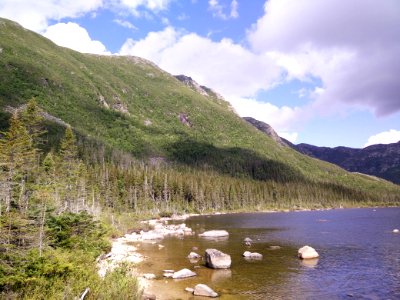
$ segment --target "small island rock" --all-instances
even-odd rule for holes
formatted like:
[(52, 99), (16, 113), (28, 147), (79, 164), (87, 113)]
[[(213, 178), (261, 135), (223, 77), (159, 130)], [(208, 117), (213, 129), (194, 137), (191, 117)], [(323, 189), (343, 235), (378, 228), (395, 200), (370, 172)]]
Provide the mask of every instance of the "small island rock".
[(215, 269), (225, 269), (230, 268), (231, 264), (231, 256), (220, 251), (216, 249), (206, 249), (205, 254), (206, 266)]
[(310, 259), (319, 257), (319, 255), (315, 249), (309, 246), (304, 246), (298, 250), (298, 257), (302, 259)]
[(244, 257), (250, 259), (262, 259), (263, 257), (263, 255), (259, 253), (255, 252), (245, 251), (243, 254)]
[(193, 294), (198, 296), (213, 297), (218, 297), (218, 294), (209, 287), (207, 285), (203, 284), (197, 284), (194, 289), (194, 290)]

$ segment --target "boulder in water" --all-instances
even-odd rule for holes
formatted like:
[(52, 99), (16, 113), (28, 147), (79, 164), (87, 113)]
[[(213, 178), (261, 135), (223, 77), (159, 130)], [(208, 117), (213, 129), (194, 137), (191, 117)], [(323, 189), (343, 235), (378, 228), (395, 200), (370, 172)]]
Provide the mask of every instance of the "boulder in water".
[(203, 284), (197, 284), (194, 289), (194, 290), (193, 294), (197, 296), (214, 297), (218, 297), (218, 294), (209, 287), (207, 285)]
[(306, 245), (298, 250), (298, 257), (302, 259), (307, 259), (318, 258), (319, 256), (319, 255), (315, 249), (311, 247)]
[(199, 237), (214, 238), (225, 237), (229, 236), (229, 233), (227, 231), (223, 230), (213, 230), (209, 231), (205, 231), (204, 233), (200, 234), (199, 233)]
[(186, 269), (183, 269), (174, 273), (173, 272), (172, 278), (175, 279), (180, 279), (190, 277), (192, 277), (198, 275), (194, 272), (190, 270), (185, 268)]
[(207, 249), (205, 252), (206, 266), (215, 269), (225, 269), (230, 268), (231, 264), (231, 259), (230, 255), (224, 253), (216, 249)]

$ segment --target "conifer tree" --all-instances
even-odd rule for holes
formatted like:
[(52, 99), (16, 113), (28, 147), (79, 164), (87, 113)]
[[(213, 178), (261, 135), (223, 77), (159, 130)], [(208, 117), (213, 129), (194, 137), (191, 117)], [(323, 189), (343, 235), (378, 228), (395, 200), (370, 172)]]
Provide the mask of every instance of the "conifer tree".
[(1, 195), (2, 199), (5, 203), (5, 209), (7, 213), (10, 210), (11, 204), (16, 205), (20, 210), (24, 204), (24, 195), (26, 191), (26, 183), (30, 173), (34, 173), (37, 151), (33, 146), (33, 142), (32, 138), (16, 113), (15, 112), (11, 118), (9, 130), (3, 134), (3, 138), (0, 139), (0, 165), (2, 169), (1, 182)]
[(59, 165), (59, 179), (60, 185), (61, 197), (64, 202), (64, 210), (72, 211), (74, 205), (78, 199), (78, 186), (79, 178), (81, 171), (82, 165), (78, 157), (78, 148), (76, 144), (76, 139), (71, 127), (69, 125), (65, 131), (64, 137), (61, 142), (60, 150)]

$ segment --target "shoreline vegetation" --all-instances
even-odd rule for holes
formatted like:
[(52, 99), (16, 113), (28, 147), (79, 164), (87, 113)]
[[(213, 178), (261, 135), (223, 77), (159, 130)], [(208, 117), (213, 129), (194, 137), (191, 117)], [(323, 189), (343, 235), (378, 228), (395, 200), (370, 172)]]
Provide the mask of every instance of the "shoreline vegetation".
[[(156, 217), (170, 217), (174, 215), (203, 214), (211, 212), (288, 211), (304, 209), (325, 209), (333, 207), (354, 207), (397, 206), (400, 201), (399, 187), (393, 184), (366, 180), (351, 176), (338, 178), (336, 182), (303, 177), (295, 177), (274, 165), (240, 164), (232, 166), (233, 173), (220, 172), (210, 167), (148, 162), (135, 160), (131, 155), (104, 147), (77, 134), (70, 126), (60, 127), (44, 120), (35, 100), (31, 100), (24, 108), (14, 112), (10, 118), (8, 129), (0, 134), (0, 195), (0, 297), (10, 299), (44, 299), (71, 299), (85, 295), (84, 299), (140, 299), (141, 293), (133, 263), (125, 263), (102, 277), (98, 275), (96, 259), (113, 249), (109, 237), (116, 238), (125, 234), (148, 229), (139, 221)], [(232, 167), (228, 164), (224, 170)]]

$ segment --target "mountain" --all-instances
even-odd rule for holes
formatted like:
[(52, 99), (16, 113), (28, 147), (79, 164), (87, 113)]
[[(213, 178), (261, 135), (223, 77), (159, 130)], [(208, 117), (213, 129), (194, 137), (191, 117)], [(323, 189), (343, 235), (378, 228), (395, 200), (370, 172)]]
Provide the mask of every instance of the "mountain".
[(376, 176), (400, 184), (400, 141), (396, 143), (384, 145), (383, 144), (375, 145), (360, 149), (345, 147), (337, 147), (333, 148), (325, 147), (320, 147), (304, 143), (296, 145), (279, 136), (272, 127), (268, 124), (250, 117), (244, 117), (243, 119), (273, 139), (280, 145), (293, 148), (299, 152), (312, 157), (335, 164), (351, 172), (356, 172)]
[[(380, 195), (388, 193), (390, 201), (400, 195), (398, 187), (386, 182), (347, 172), (337, 166), (308, 157), (288, 147), (284, 147), (240, 118), (224, 100), (211, 90), (194, 83), (192, 79), (182, 76), (175, 77), (145, 59), (129, 56), (103, 56), (79, 53), (56, 45), (42, 36), (32, 32), (11, 21), (0, 19), (0, 125), (3, 130), (7, 128), (11, 110), (20, 107), (33, 97), (45, 113), (55, 120), (71, 125), (77, 135), (123, 153), (127, 153), (144, 162), (160, 161), (193, 172), (213, 172), (224, 178), (249, 179), (248, 184), (255, 186), (261, 182), (268, 182), (299, 201), (303, 201), (305, 193), (320, 201), (328, 201), (324, 195), (334, 195), (331, 199), (351, 199), (352, 197), (378, 199)], [(56, 141), (62, 130), (55, 128), (49, 130), (48, 141)], [(287, 184), (294, 184), (293, 192), (288, 193)], [(85, 147), (89, 156), (97, 149)], [(273, 190), (270, 195), (277, 195)]]
[(357, 172), (371, 175), (386, 179), (395, 183), (400, 184), (400, 140), (399, 142), (390, 144), (382, 144), (372, 145), (361, 149), (345, 147), (337, 147), (333, 148), (323, 147), (319, 147), (303, 143), (301, 144), (295, 145), (295, 149), (302, 153), (319, 159), (333, 163), (351, 172)]

